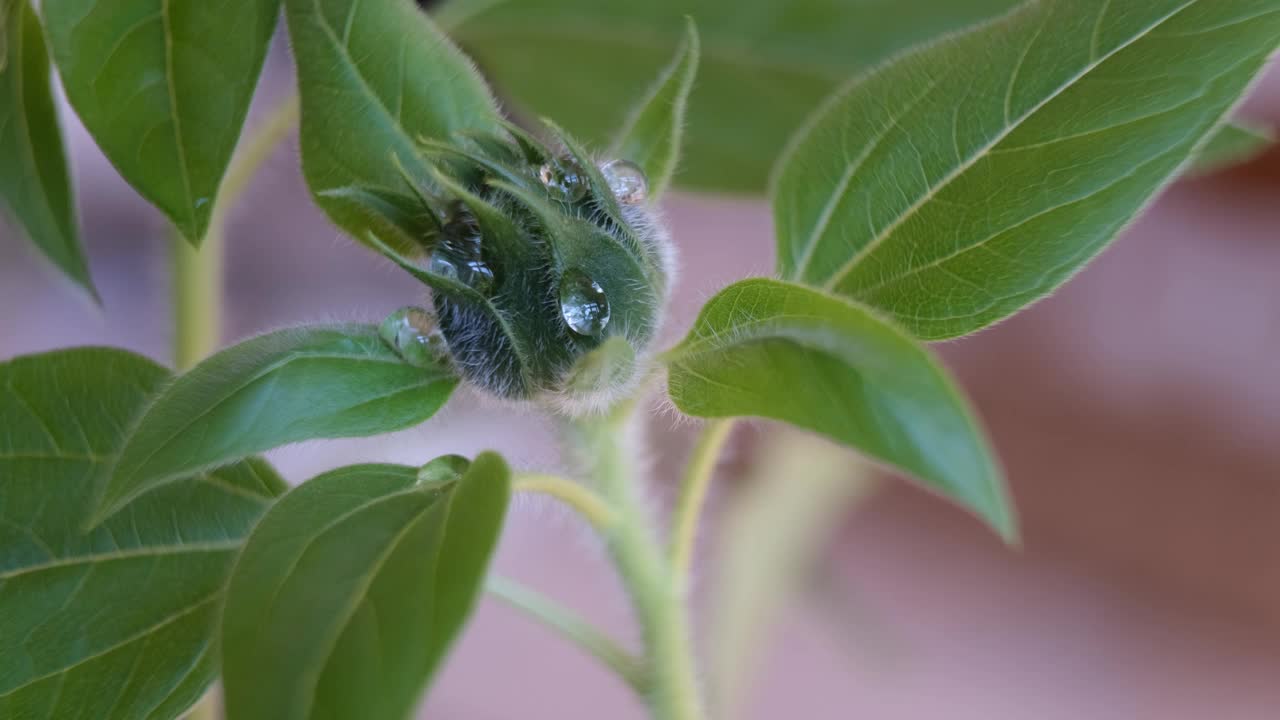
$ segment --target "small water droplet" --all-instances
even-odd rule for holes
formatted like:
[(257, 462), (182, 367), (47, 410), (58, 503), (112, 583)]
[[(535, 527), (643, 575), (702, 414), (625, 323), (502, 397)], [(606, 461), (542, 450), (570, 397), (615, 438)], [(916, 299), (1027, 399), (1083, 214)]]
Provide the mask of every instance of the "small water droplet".
[(541, 183), (550, 190), (555, 198), (562, 201), (572, 203), (581, 201), (586, 195), (588, 188), (586, 179), (580, 168), (570, 161), (561, 159), (550, 161), (542, 165), (538, 171), (538, 177)]
[(444, 338), (436, 328), (433, 316), (423, 308), (410, 306), (399, 309), (387, 317), (380, 326), (379, 335), (406, 363), (418, 367), (425, 367), (438, 364), (446, 350)]
[(647, 178), (641, 168), (632, 162), (625, 160), (614, 160), (604, 165), (601, 169), (603, 175), (614, 195), (620, 203), (631, 205), (641, 204), (647, 200), (649, 190)]
[(494, 273), (488, 265), (478, 258), (467, 259), (459, 256), (444, 248), (439, 248), (432, 254), (427, 268), (429, 272), (465, 285), (481, 293), (488, 293), (493, 287), (495, 280)]
[(559, 295), (561, 315), (567, 326), (578, 335), (594, 337), (600, 336), (610, 321), (610, 306), (606, 295), (601, 286), (581, 270), (571, 269), (564, 273), (560, 281)]

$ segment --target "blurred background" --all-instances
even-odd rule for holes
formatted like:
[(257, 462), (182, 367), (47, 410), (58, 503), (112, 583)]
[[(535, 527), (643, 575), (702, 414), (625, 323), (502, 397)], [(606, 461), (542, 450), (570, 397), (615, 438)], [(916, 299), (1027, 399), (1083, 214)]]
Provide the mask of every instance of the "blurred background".
[[(983, 718), (1280, 718), (1280, 358), (1280, 150), (1230, 171), (1177, 183), (1116, 244), (1057, 295), (997, 327), (938, 348), (979, 407), (1005, 465), (1022, 518), (1024, 547), (1010, 550), (966, 514), (901, 480), (887, 479), (862, 492), (840, 491), (800, 582), (764, 633), (760, 670), (743, 679), (742, 717)], [(165, 361), (169, 352), (168, 232), (160, 217), (119, 178), (70, 113), (64, 113), (91, 265), (104, 305), (96, 309), (27, 247), (12, 225), (0, 224), (0, 359), (71, 345), (117, 344)], [(289, 140), (255, 181), (229, 223), (225, 329), (227, 341), (286, 325), (337, 320), (375, 321), (422, 296), (417, 283), (340, 235), (311, 204), (298, 171), (296, 141)], [(643, 718), (643, 712), (624, 685), (542, 627), (487, 598), (423, 707), (431, 718)], [(534, 415), (463, 394), (425, 427), (376, 439), (309, 443), (270, 454), (292, 483), (334, 466), (367, 460), (420, 463), (438, 454), (494, 448), (525, 469), (556, 469), (559, 463), (550, 429)], [(573, 516), (548, 501), (519, 497), (510, 516), (496, 568), (565, 601), (622, 638), (634, 640), (627, 606), (595, 540)], [(668, 337), (680, 336), (703, 301), (729, 281), (772, 271), (772, 222), (765, 201), (676, 194), (665, 206), (684, 263)], [(748, 503), (772, 426), (746, 423), (725, 460), (702, 539), (695, 590), (702, 629), (715, 627), (724, 533), (732, 509)], [(658, 409), (652, 421), (655, 508), (665, 508), (694, 427)], [(276, 43), (249, 124), (293, 88), (285, 43)], [(1280, 127), (1280, 73), (1272, 72), (1238, 113), (1263, 126)], [(850, 456), (840, 455), (832, 472), (864, 476)], [(722, 652), (714, 639), (703, 638), (708, 657)]]

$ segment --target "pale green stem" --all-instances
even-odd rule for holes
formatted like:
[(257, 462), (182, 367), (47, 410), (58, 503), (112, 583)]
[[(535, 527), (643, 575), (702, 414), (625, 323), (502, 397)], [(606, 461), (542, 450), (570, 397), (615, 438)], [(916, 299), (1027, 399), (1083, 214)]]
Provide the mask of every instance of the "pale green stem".
[(703, 720), (705, 713), (696, 675), (689, 625), (683, 594), (672, 573), (664, 547), (652, 519), (644, 511), (645, 504), (634, 469), (640, 465), (628, 441), (634, 405), (628, 402), (607, 419), (597, 418), (568, 423), (565, 429), (567, 443), (587, 476), (594, 480), (601, 495), (614, 509), (616, 520), (604, 537), (631, 601), (644, 637), (645, 657), (650, 693), (645, 697), (656, 720)]
[(672, 522), (672, 534), (670, 551), (673, 575), (683, 591), (690, 576), (699, 520), (702, 513), (720, 454), (733, 429), (734, 420), (716, 420), (705, 427), (700, 435), (686, 468)]
[(194, 248), (175, 231), (173, 243), (174, 362), (178, 370), (186, 370), (215, 351), (220, 344), (222, 320), (222, 285), (224, 262), (226, 215), (242, 195), (250, 181), (275, 148), (298, 122), (298, 100), (294, 94), (275, 108), (238, 149), (223, 180), (218, 201), (199, 249)]
[(185, 720), (219, 720), (220, 716), (216, 694), (213, 690), (209, 690), (193, 708), (185, 715)]
[(588, 488), (570, 479), (547, 474), (531, 473), (522, 473), (517, 476), (513, 484), (513, 491), (543, 494), (554, 498), (571, 507), (603, 535), (607, 533), (616, 520), (613, 510), (601, 497)]
[(644, 663), (570, 610), (542, 594), (515, 581), (499, 576), (490, 576), (487, 582), (486, 589), (490, 594), (545, 624), (599, 660), (612, 670), (637, 693), (643, 695), (647, 692)]
[(173, 264), (174, 364), (179, 371), (187, 370), (216, 349), (220, 341), (222, 316), (221, 299), (221, 285), (223, 265), (223, 239), (220, 225), (216, 221), (211, 224), (199, 250), (193, 247), (176, 231), (173, 237)]
[[(179, 371), (185, 371), (218, 349), (221, 339), (222, 317), (222, 289), (225, 243), (224, 229), (227, 212), (235, 205), (263, 163), (298, 122), (299, 107), (297, 95), (291, 95), (270, 111), (267, 117), (239, 147), (222, 182), (217, 205), (213, 211), (208, 228), (198, 250), (175, 230), (173, 240), (172, 260), (173, 264), (174, 364)], [(188, 713), (187, 720), (217, 720), (219, 716), (216, 694), (210, 691)]]

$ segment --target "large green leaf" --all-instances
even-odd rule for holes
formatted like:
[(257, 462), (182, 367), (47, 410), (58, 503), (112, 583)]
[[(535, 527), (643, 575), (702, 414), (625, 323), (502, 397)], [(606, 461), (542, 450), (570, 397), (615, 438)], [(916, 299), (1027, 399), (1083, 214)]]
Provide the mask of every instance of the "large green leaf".
[(170, 218), (188, 239), (197, 244), (206, 230), (221, 180), (235, 148), (278, 16), (279, 0), (47, 0), (42, 4), (55, 59), (69, 100), (96, 142), (126, 180)]
[(422, 482), (416, 469), (401, 466), (369, 465), (347, 467), (319, 476), (290, 493), (270, 510), (251, 536), (233, 573), (223, 619), (224, 683), (230, 720), (302, 720), (306, 719), (401, 720), (406, 717), (473, 609), (500, 530), (509, 496), (509, 471), (500, 457), (486, 452), (467, 467), (447, 457), (428, 465)]
[(301, 103), (301, 146), (303, 171), (317, 202), (335, 223), (364, 243), (370, 230), (378, 229), (366, 213), (331, 192), (356, 187), (371, 191), (392, 191), (412, 195), (396, 163), (418, 180), (426, 182), (431, 176), (417, 149), (418, 138), (448, 139), (456, 131), (500, 131), (499, 115), (490, 92), (472, 66), (409, 0), (286, 0), (287, 19), (296, 60)]
[(102, 518), (144, 491), (190, 473), (207, 469), (285, 444), (311, 439), (375, 435), (405, 428), (426, 420), (444, 404), (459, 380), (444, 362), (434, 367), (409, 366), (380, 339), (376, 327), (361, 325), (336, 325), (289, 329), (260, 336), (219, 352), (170, 384), (152, 403), (129, 436), (101, 501)]
[(39, 20), (26, 0), (6, 0), (0, 3), (0, 196), (39, 250), (71, 279), (95, 296), (78, 230), (74, 199), (57, 115), (51, 93), (49, 61)]
[(650, 86), (655, 71), (665, 65), (685, 38), (685, 16), (695, 18), (702, 36), (702, 59), (688, 112), (688, 128), (677, 186), (704, 190), (763, 193), (771, 167), (787, 139), (813, 109), (846, 78), (911, 45), (1008, 10), (1017, 0), (766, 0), (506, 0), (450, 0), (439, 13), (441, 24), (459, 26), (455, 34), (504, 91), (540, 115), (554, 118), (575, 135), (605, 148), (629, 111)]
[(982, 430), (952, 381), (928, 351), (899, 330), (852, 302), (805, 287), (767, 279), (748, 279), (727, 287), (706, 304), (685, 341), (668, 353), (670, 397), (681, 411), (699, 417), (759, 416), (780, 420), (820, 433), (911, 474), (982, 517), (1008, 539), (1017, 532), (1003, 482)]
[(687, 25), (686, 37), (676, 51), (674, 59), (662, 72), (647, 95), (633, 110), (611, 147), (611, 157), (627, 159), (641, 167), (648, 179), (650, 202), (660, 198), (669, 184), (679, 162), (687, 111), (687, 102), (697, 71), (700, 53), (699, 36), (694, 21), (690, 19)]
[(0, 717), (17, 719), (174, 718), (199, 698), (217, 671), (215, 632), (219, 601), (235, 555), (253, 523), (285, 486), (267, 464), (253, 459), (204, 476), (184, 479), (141, 497), (105, 523), (88, 532), (83, 530), (93, 506), (96, 486), (123, 442), (124, 429), (168, 378), (168, 372), (144, 358), (119, 350), (78, 349), (16, 359), (0, 365)]
[(822, 287), (883, 310), (921, 338), (960, 336), (999, 320), (1054, 289), (1104, 247), (1188, 161), (1246, 89), (1280, 39), (1280, 3), (1275, 0), (1152, 0), (1119, 3), (1106, 0), (1046, 0), (1028, 5), (1001, 20), (910, 54), (855, 82), (822, 109), (782, 162), (774, 199), (780, 270), (784, 277)]

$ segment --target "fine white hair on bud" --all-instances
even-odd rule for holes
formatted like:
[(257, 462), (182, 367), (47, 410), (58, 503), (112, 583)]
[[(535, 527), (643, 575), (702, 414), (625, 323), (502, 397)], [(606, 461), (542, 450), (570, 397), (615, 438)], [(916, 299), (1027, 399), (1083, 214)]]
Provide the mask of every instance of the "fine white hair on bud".
[(423, 140), (420, 146), (433, 171), (427, 179), (403, 173), (411, 195), (364, 192), (354, 199), (399, 237), (411, 237), (416, 249), (408, 255), (379, 242), (386, 254), (431, 288), (430, 308), (404, 308), (384, 321), (383, 338), (412, 364), (447, 359), (462, 377), (487, 393), (505, 399), (538, 401), (572, 416), (602, 410), (633, 389), (644, 375), (675, 273), (676, 257), (670, 238), (651, 201), (647, 178), (639, 167), (623, 158), (592, 159), (570, 138), (552, 127), (557, 142), (548, 146), (514, 125), (507, 125), (505, 134), (461, 133), (447, 141)]

